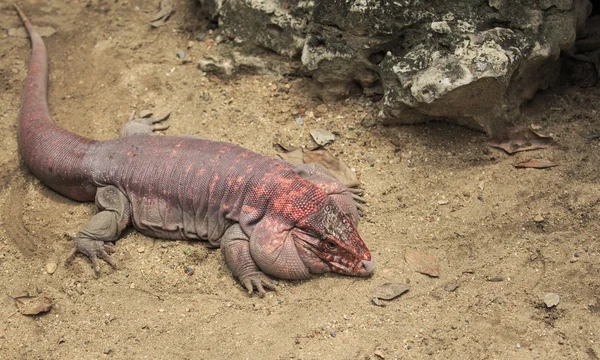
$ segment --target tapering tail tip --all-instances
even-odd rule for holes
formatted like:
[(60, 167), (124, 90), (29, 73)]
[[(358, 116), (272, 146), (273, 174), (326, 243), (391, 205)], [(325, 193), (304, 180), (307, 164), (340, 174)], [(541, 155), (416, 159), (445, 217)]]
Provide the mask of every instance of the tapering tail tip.
[(21, 19), (24, 24), (30, 22), (26, 15), (25, 15), (16, 3), (13, 3), (14, 8), (15, 8), (19, 15)]

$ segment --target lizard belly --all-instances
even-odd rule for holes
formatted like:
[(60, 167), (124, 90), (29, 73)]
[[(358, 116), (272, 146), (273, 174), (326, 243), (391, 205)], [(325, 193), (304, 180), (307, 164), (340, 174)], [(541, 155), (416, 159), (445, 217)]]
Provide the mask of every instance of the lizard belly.
[(130, 196), (132, 214), (131, 218), (133, 226), (144, 235), (160, 238), (171, 239), (206, 240), (214, 246), (219, 246), (219, 239), (232, 222), (220, 214), (219, 209), (209, 209), (201, 206), (186, 208), (176, 200), (160, 197), (142, 197)]

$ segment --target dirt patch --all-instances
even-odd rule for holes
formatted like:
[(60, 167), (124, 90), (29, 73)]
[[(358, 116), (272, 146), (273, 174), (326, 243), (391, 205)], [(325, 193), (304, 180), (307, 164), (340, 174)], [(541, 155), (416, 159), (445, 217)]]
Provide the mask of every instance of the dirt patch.
[[(278, 290), (262, 299), (248, 296), (233, 279), (219, 251), (208, 249), (203, 243), (152, 239), (129, 230), (117, 244), (118, 271), (103, 265), (101, 278), (94, 280), (89, 262), (80, 257), (68, 268), (63, 263), (76, 232), (96, 210), (93, 204), (77, 203), (53, 193), (20, 166), (15, 136), (20, 94), (31, 52), (27, 39), (6, 36), (9, 28), (22, 26), (9, 4), (0, 4), (0, 172), (2, 187), (0, 194), (0, 358), (206, 358), (301, 359), (490, 358), (544, 358), (595, 359), (599, 354), (600, 247), (598, 242), (600, 218), (599, 142), (580, 135), (600, 132), (597, 104), (599, 88), (579, 89), (566, 86), (542, 93), (525, 109), (522, 124), (535, 124), (558, 140), (559, 147), (511, 156), (487, 147), (485, 135), (442, 123), (402, 127), (364, 127), (363, 117), (376, 115), (376, 105), (363, 98), (328, 104), (325, 112), (316, 110), (321, 102), (311, 97), (308, 82), (302, 79), (245, 75), (225, 80), (201, 73), (195, 63), (206, 54), (217, 54), (224, 45), (192, 40), (206, 24), (196, 23), (194, 1), (174, 1), (175, 12), (164, 27), (151, 30), (148, 21), (157, 10), (156, 3), (139, 1), (22, 1), (22, 8), (37, 25), (54, 27), (58, 32), (46, 39), (51, 65), (49, 100), (52, 117), (59, 126), (95, 139), (113, 139), (133, 109), (171, 110), (169, 135), (187, 134), (236, 143), (268, 156), (277, 154), (276, 141), (298, 146), (311, 142), (309, 131), (319, 126), (340, 134), (327, 149), (355, 169), (369, 202), (358, 228), (378, 263), (377, 273), (368, 280), (327, 274), (307, 281), (279, 281)], [(17, 308), (7, 295), (18, 296), (26, 293), (50, 295), (55, 305), (49, 313), (33, 318), (14, 313)], [(441, 277), (431, 278), (414, 272), (403, 259), (405, 248), (426, 251), (438, 260)], [(372, 292), (379, 284), (410, 281), (411, 291), (379, 308), (371, 302)], [(512, 165), (533, 158), (549, 158), (560, 165), (549, 170), (515, 169)], [(540, 296), (548, 292), (560, 294), (560, 304), (552, 310), (540, 306)], [(51, 276), (44, 269), (54, 261), (59, 267)], [(176, 56), (184, 50), (186, 62)]]

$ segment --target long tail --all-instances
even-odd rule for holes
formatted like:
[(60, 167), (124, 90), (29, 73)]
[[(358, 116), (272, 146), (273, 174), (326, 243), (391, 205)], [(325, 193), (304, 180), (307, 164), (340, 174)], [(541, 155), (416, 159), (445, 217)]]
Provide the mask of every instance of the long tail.
[(48, 111), (47, 98), (48, 63), (46, 47), (41, 37), (36, 31), (30, 21), (17, 5), (13, 4), (19, 15), (29, 35), (32, 46), (32, 55), (22, 97), (21, 106), (21, 117), (20, 126), (27, 125), (23, 123), (24, 115), (36, 114), (34, 116), (27, 116), (24, 120), (53, 124)]
[(32, 48), (32, 55), (21, 101), (18, 136), (21, 155), (26, 165), (32, 173), (48, 186), (60, 193), (76, 200), (86, 201), (93, 199), (96, 189), (89, 184), (87, 175), (83, 165), (83, 159), (90, 147), (95, 141), (81, 137), (66, 130), (57, 127), (53, 122), (49, 113), (47, 99), (48, 67), (47, 52), (42, 38), (35, 30), (30, 21), (16, 4), (14, 6), (22, 20), (31, 40)]

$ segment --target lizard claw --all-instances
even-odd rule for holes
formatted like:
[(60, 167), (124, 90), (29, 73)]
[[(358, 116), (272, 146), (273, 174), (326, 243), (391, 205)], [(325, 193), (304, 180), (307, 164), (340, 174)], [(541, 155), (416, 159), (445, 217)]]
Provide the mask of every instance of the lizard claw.
[(362, 195), (364, 192), (363, 190), (358, 188), (346, 187), (346, 191), (348, 191), (354, 194), (358, 195)]
[(276, 283), (266, 275), (262, 273), (254, 273), (256, 274), (249, 275), (245, 277), (241, 281), (246, 289), (248, 290), (248, 294), (251, 295), (256, 287), (256, 291), (257, 290), (260, 297), (264, 297), (266, 293), (265, 289), (276, 291)]
[(170, 115), (170, 111), (160, 116), (155, 117), (150, 113), (142, 118), (134, 119), (135, 115), (135, 111), (133, 111), (128, 121), (121, 130), (121, 137), (128, 136), (136, 134), (152, 134), (157, 131), (165, 130), (169, 128), (169, 124), (159, 124), (166, 120)]
[(100, 265), (98, 259), (100, 259), (108, 263), (113, 269), (117, 269), (116, 261), (109, 255), (112, 254), (116, 251), (114, 247), (110, 245), (106, 245), (103, 241), (80, 237), (75, 237), (75, 244), (68, 256), (65, 263), (69, 265), (79, 252), (80, 253), (88, 257), (92, 263), (95, 278), (98, 278), (100, 274)]
[(367, 202), (368, 201), (364, 198), (360, 196), (355, 194), (354, 192), (352, 195), (352, 197), (355, 201), (355, 202), (359, 203), (363, 203), (363, 204)]

